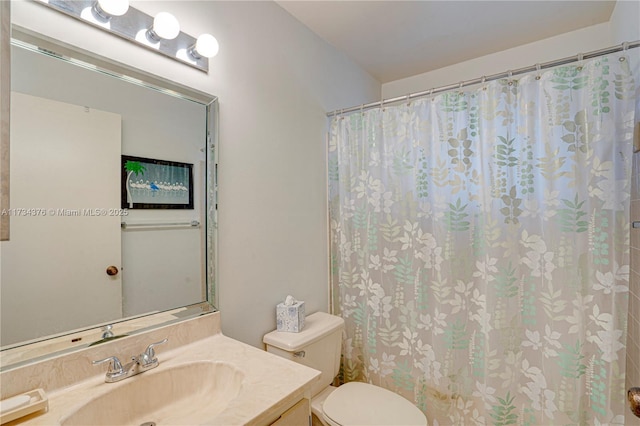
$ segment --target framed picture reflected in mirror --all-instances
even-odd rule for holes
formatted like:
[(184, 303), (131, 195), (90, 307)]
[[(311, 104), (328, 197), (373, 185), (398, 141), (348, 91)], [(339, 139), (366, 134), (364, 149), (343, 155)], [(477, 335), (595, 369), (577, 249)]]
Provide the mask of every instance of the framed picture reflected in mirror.
[(172, 161), (122, 155), (121, 168), (121, 208), (126, 209), (194, 209), (193, 190), (193, 164), (184, 163)]

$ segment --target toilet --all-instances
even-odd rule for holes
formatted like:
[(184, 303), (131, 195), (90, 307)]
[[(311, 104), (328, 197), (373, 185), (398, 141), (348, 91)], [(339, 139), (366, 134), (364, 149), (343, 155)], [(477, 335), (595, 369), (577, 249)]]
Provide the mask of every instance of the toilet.
[(322, 425), (331, 426), (375, 425), (400, 426), (427, 425), (426, 416), (408, 400), (393, 392), (371, 384), (358, 382), (350, 382), (336, 388), (330, 385), (339, 371), (341, 350), (342, 334), (344, 327), (344, 319), (322, 312), (317, 312), (306, 317), (304, 329), (299, 333), (272, 331), (264, 336), (263, 341), (268, 352), (321, 371), (321, 378), (311, 389), (311, 408), (315, 425), (319, 421)]

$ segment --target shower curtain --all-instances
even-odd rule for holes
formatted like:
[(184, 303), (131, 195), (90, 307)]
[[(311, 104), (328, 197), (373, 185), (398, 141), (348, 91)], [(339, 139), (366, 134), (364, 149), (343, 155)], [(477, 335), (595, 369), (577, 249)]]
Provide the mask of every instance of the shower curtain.
[(623, 52), (520, 77), (493, 81), (468, 90), (454, 90), (433, 97), (335, 117), (331, 123), (329, 139), (329, 177), (332, 299), (334, 312), (346, 320), (341, 377), (342, 381), (365, 381), (388, 388), (407, 398), (425, 412), (431, 425), (477, 425), (624, 424), (625, 403), (625, 347), (629, 270), (629, 199), (636, 87), (630, 62)]

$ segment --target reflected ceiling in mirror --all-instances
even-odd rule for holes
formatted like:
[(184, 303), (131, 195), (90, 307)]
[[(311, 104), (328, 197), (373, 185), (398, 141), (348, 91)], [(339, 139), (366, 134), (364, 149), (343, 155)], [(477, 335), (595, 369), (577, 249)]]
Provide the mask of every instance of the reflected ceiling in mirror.
[[(100, 326), (118, 322), (114, 333), (130, 333), (213, 309), (215, 301), (215, 130), (217, 115), (217, 98), (102, 59), (14, 27), (12, 45), (11, 163), (11, 241), (2, 243), (1, 289), (2, 367), (31, 358), (20, 353), (40, 357), (72, 347), (80, 347), (102, 338)], [(180, 198), (175, 194), (189, 186), (193, 208), (164, 208)], [(174, 165), (189, 165), (191, 180), (175, 173), (185, 171)], [(145, 201), (152, 208), (136, 209), (132, 197)], [(124, 162), (123, 158), (146, 158), (153, 162)]]

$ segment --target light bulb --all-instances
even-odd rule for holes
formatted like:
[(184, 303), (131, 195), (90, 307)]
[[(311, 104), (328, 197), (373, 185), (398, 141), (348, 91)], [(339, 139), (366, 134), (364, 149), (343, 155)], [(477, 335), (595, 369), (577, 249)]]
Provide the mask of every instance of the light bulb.
[(175, 38), (179, 35), (180, 31), (180, 26), (178, 20), (171, 14), (167, 12), (161, 12), (156, 15), (154, 19), (153, 24), (151, 31), (158, 37), (164, 39), (171, 40)]
[(203, 34), (198, 37), (193, 50), (192, 53), (195, 57), (202, 57), (211, 58), (217, 55), (219, 48), (219, 44), (215, 37), (209, 34)]
[(110, 16), (122, 16), (128, 11), (129, 7), (129, 0), (98, 0), (97, 2), (99, 9), (105, 13)]

